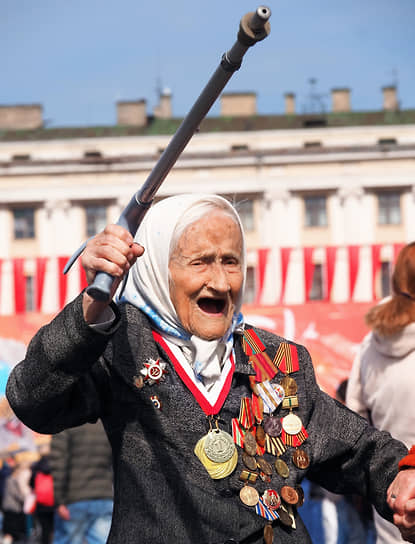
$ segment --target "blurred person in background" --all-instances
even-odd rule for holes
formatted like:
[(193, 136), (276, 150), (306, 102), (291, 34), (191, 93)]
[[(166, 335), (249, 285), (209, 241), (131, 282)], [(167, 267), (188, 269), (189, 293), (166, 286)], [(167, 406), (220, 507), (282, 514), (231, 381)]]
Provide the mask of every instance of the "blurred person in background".
[(30, 463), (26, 461), (22, 461), (16, 460), (11, 473), (5, 483), (2, 505), (3, 513), (3, 537), (2, 544), (9, 544), (13, 543), (18, 544), (27, 542), (28, 536), (28, 523), (27, 516), (24, 510), (25, 502), (32, 493), (29, 483), (31, 475)]
[[(400, 251), (393, 272), (391, 286), (391, 296), (369, 310), (365, 319), (371, 330), (362, 343), (354, 361), (347, 388), (346, 399), (347, 406), (369, 420), (375, 427), (389, 432), (394, 437), (405, 443), (409, 448), (415, 441), (415, 264), (415, 242), (407, 245)], [(403, 541), (399, 531), (395, 526), (382, 518), (374, 511), (377, 536), (376, 544), (395, 544)]]
[(40, 544), (50, 544), (53, 536), (54, 514), (54, 503), (53, 480), (51, 473), (49, 460), (50, 450), (49, 443), (39, 447), (40, 459), (32, 465), (32, 473), (30, 481), (35, 497), (35, 508), (33, 513), (35, 524), (35, 532), (39, 534), (39, 539)]
[(113, 506), (113, 481), (111, 449), (101, 421), (94, 424), (86, 424), (66, 430), (52, 437), (50, 457), (50, 466), (54, 484), (54, 492), (56, 509), (55, 513), (54, 544), (105, 544), (110, 530)]

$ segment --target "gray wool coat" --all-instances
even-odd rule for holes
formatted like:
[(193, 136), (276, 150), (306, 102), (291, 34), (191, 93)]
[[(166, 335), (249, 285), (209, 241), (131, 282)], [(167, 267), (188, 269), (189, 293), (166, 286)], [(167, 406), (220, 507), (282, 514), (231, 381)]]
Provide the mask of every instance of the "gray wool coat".
[[(197, 442), (209, 430), (205, 414), (175, 371), (167, 356), (153, 339), (148, 318), (136, 308), (128, 304), (115, 308), (118, 320), (107, 334), (97, 333), (83, 321), (81, 294), (51, 322), (40, 330), (29, 345), (26, 358), (14, 368), (7, 385), (7, 397), (15, 413), (27, 425), (40, 433), (56, 433), (65, 428), (102, 419), (113, 450), (114, 482), (114, 509), (112, 526), (108, 542), (112, 544), (178, 544), (262, 543), (265, 520), (256, 514), (254, 507), (245, 506), (238, 497), (243, 483), (238, 479), (243, 467), (240, 454), (237, 469), (229, 476), (220, 480), (212, 480), (193, 451)], [(364, 494), (382, 515), (390, 519), (391, 514), (386, 503), (386, 490), (397, 473), (398, 462), (407, 452), (407, 448), (388, 434), (369, 427), (366, 421), (321, 391), (317, 385), (310, 356), (303, 346), (297, 345), (300, 370), (293, 375), (298, 385), (299, 415), (309, 435), (302, 446), (312, 461), (307, 469), (297, 469), (291, 461), (293, 448), (289, 447), (282, 457), (290, 467), (289, 477), (284, 481), (274, 470), (270, 484), (258, 479), (255, 485), (260, 495), (269, 487), (279, 491), (283, 485), (298, 485), (305, 476), (334, 492)], [(235, 369), (231, 389), (219, 414), (221, 428), (231, 434), (231, 418), (238, 418), (241, 397), (250, 396), (249, 377), (254, 372), (242, 349), (240, 336), (235, 338)], [(296, 529), (288, 528), (274, 521), (274, 542), (290, 544), (312, 542), (302, 522), (300, 507), (296, 515)], [(149, 358), (165, 361), (168, 370), (163, 382), (138, 388), (137, 377)], [(284, 339), (262, 330), (256, 330), (269, 356), (273, 358), (279, 345)], [(151, 399), (154, 394), (162, 404), (159, 410)], [(280, 381), (283, 375), (279, 372), (273, 380)], [(281, 417), (289, 412), (278, 408)], [(265, 458), (272, 463), (273, 457), (265, 453)]]

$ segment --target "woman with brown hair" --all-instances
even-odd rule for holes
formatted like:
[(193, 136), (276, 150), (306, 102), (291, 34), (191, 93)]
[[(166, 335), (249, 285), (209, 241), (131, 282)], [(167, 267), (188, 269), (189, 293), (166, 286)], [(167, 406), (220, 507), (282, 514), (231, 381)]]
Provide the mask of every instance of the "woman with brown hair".
[[(372, 330), (364, 339), (354, 362), (347, 388), (346, 401), (347, 406), (369, 420), (377, 428), (388, 431), (395, 438), (399, 439), (409, 447), (415, 442), (415, 255), (415, 241), (405, 246), (398, 255), (392, 278), (392, 295), (369, 310), (366, 316), (366, 322)], [(377, 544), (389, 544), (403, 541), (397, 528), (382, 518), (375, 511), (375, 519), (377, 534)]]

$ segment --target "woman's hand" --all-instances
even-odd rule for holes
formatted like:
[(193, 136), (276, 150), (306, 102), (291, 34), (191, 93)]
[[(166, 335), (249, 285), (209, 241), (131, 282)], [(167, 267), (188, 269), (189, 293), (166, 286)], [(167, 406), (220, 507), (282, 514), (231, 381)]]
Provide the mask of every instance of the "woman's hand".
[(81, 263), (86, 273), (88, 284), (93, 283), (97, 272), (105, 272), (116, 278), (113, 283), (109, 301), (108, 302), (96, 301), (85, 292), (83, 298), (83, 310), (84, 318), (87, 323), (91, 323), (95, 322), (104, 309), (107, 307), (111, 300), (124, 276), (135, 262), (137, 258), (144, 253), (144, 248), (135, 242), (130, 232), (118, 225), (107, 225), (104, 230), (87, 242), (86, 247), (82, 255)]
[(388, 489), (387, 494), (387, 502), (394, 513), (393, 519), (395, 524), (400, 531), (403, 539), (409, 542), (415, 542), (415, 469), (411, 468), (400, 471)]

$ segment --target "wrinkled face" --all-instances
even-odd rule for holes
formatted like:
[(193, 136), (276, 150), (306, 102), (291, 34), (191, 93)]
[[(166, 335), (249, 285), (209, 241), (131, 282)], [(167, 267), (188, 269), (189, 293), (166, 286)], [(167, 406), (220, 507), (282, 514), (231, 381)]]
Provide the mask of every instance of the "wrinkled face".
[(242, 255), (242, 239), (239, 227), (230, 217), (218, 210), (210, 212), (201, 219), (190, 225), (184, 232), (170, 258), (169, 266), (170, 278), (170, 296), (183, 327), (190, 333), (206, 340), (218, 339), (224, 335), (231, 324), (236, 302), (243, 284)]

